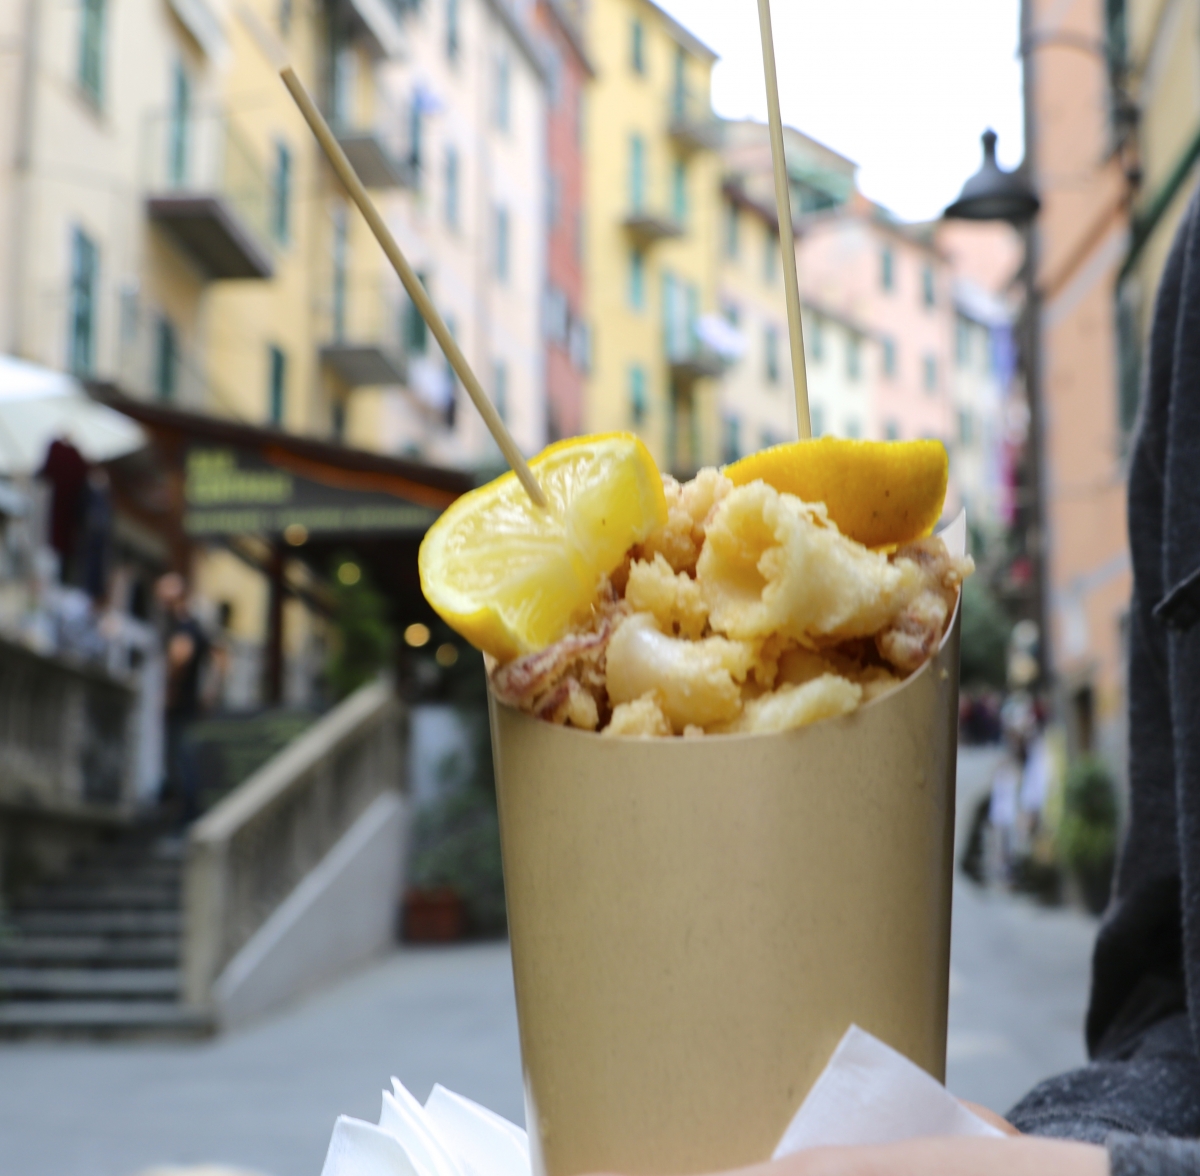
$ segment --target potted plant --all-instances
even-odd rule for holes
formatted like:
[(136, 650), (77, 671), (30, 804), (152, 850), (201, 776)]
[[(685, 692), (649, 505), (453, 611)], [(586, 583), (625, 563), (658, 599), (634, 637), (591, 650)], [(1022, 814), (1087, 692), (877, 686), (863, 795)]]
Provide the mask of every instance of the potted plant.
[(1058, 848), (1063, 863), (1079, 885), (1085, 905), (1094, 914), (1102, 913), (1110, 897), (1117, 842), (1118, 814), (1116, 790), (1111, 774), (1103, 761), (1093, 755), (1079, 758), (1068, 773), (1063, 794), (1063, 812), (1057, 835)]

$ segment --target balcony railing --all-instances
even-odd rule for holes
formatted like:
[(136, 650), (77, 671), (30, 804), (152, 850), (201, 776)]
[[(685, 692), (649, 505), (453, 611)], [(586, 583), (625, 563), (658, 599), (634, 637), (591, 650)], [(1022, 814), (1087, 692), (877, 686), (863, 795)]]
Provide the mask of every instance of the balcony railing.
[(723, 123), (713, 112), (708, 94), (701, 95), (687, 89), (676, 89), (668, 98), (668, 131), (678, 144), (688, 150), (711, 150), (720, 146), (723, 140)]
[(705, 315), (698, 318), (687, 316), (667, 320), (665, 336), (666, 352), (672, 376), (680, 383), (689, 383), (695, 380), (720, 376), (731, 363), (735, 362), (744, 349), (744, 341), (738, 332), (717, 315)]
[(644, 207), (629, 210), (622, 222), (627, 231), (639, 244), (646, 245), (659, 240), (680, 237), (684, 231), (680, 222), (668, 213)]
[(349, 388), (404, 384), (407, 378), (402, 301), (398, 290), (379, 279), (348, 279), (340, 282), (335, 275), (330, 293), (317, 301), (321, 363)]
[(368, 119), (358, 119), (333, 110), (330, 114), (330, 124), (339, 142), (362, 182), (369, 188), (415, 187), (417, 177), (411, 149), (403, 132), (409, 121), (386, 99), (381, 91), (376, 91), (373, 116)]
[(260, 162), (221, 112), (167, 112), (151, 115), (146, 126), (146, 186), (148, 215), (187, 252), (210, 278), (269, 278), (274, 270), (269, 246), (270, 188)]

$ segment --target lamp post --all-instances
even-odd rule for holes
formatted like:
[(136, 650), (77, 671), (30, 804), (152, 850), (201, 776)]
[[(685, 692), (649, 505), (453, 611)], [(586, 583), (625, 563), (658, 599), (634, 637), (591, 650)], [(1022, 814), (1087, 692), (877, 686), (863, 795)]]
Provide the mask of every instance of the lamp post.
[(1040, 304), (1037, 283), (1037, 243), (1034, 220), (1040, 208), (1039, 198), (1020, 170), (1004, 171), (996, 161), (997, 135), (989, 129), (982, 136), (984, 161), (978, 171), (966, 181), (959, 196), (943, 213), (944, 218), (975, 221), (1002, 221), (1021, 230), (1026, 248), (1021, 274), (1024, 291), (1024, 304), (1019, 332), (1029, 413), (1029, 484), (1032, 525), (1026, 537), (1033, 575), (1035, 620), (1038, 626), (1038, 676), (1043, 687), (1050, 684), (1052, 667), (1048, 623), (1048, 591), (1045, 542), (1044, 459), (1044, 420), (1041, 383)]

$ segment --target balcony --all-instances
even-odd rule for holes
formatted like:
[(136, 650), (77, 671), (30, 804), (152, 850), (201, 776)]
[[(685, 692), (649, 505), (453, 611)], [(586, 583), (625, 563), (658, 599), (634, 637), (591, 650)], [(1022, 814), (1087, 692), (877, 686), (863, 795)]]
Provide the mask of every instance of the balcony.
[(645, 246), (660, 240), (681, 237), (684, 231), (682, 225), (673, 217), (667, 214), (642, 208), (628, 212), (621, 223), (638, 244)]
[(352, 117), (340, 117), (337, 111), (332, 112), (329, 121), (339, 143), (366, 188), (383, 189), (415, 186), (415, 173), (410, 152), (403, 140), (401, 130), (406, 124), (404, 117), (386, 101), (381, 93), (377, 92), (374, 101), (375, 109), (372, 118), (359, 120)]
[(326, 341), (318, 347), (321, 365), (347, 388), (394, 385), (407, 383), (407, 365), (402, 333), (402, 318), (397, 294), (378, 280), (353, 281), (339, 280), (335, 273), (331, 297), (319, 308)]
[(701, 96), (685, 89), (676, 89), (668, 99), (668, 132), (680, 147), (687, 151), (714, 150), (722, 145), (724, 123), (713, 113), (708, 95)]
[(681, 386), (702, 379), (718, 377), (745, 352), (745, 341), (739, 332), (718, 315), (705, 315), (695, 319), (685, 315), (668, 317), (665, 343), (668, 362), (672, 378)]
[(364, 38), (371, 53), (377, 57), (387, 59), (403, 58), (406, 43), (403, 22), (405, 12), (416, 5), (402, 0), (341, 0), (340, 7), (350, 21), (355, 30)]
[(267, 279), (273, 275), (273, 261), (268, 244), (269, 188), (262, 166), (222, 113), (187, 113), (165, 112), (150, 116), (147, 125), (146, 207), (149, 218), (194, 260), (209, 279)]

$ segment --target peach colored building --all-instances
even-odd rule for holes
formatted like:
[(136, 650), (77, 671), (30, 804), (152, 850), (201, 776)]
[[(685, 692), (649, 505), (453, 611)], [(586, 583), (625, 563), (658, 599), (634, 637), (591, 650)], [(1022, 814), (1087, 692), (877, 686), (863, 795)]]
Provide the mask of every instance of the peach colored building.
[(1027, 114), (1032, 124), (1031, 176), (1043, 202), (1035, 230), (1039, 256), (1035, 275), (1040, 298), (1041, 387), (1044, 427), (1043, 465), (1048, 629), (1062, 712), (1073, 751), (1102, 750), (1117, 764), (1123, 760), (1125, 630), (1131, 584), (1125, 514), (1127, 440), (1118, 393), (1115, 283), (1128, 247), (1127, 185), (1104, 55), (1080, 51), (1079, 45), (1106, 43), (1105, 5), (1096, 0), (1029, 0), (1025, 42), (1033, 47), (1027, 63)]
[(954, 408), (950, 381), (953, 333), (953, 294), (949, 267), (924, 228), (903, 225), (860, 196), (840, 209), (803, 218), (797, 251), (802, 297), (814, 305), (825, 306), (849, 320), (864, 323), (876, 344), (869, 359), (874, 393), (864, 435), (887, 439), (937, 438), (951, 445), (954, 437)]

